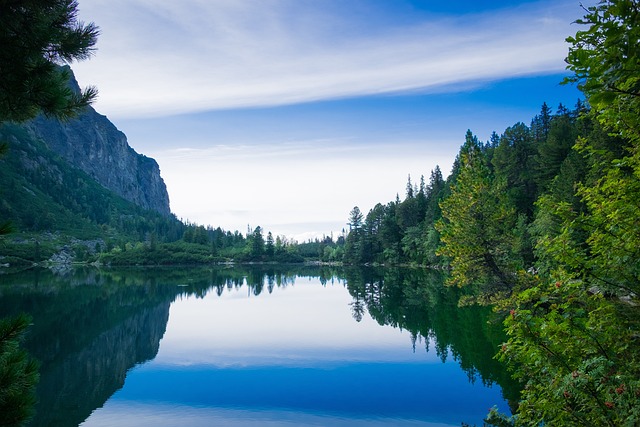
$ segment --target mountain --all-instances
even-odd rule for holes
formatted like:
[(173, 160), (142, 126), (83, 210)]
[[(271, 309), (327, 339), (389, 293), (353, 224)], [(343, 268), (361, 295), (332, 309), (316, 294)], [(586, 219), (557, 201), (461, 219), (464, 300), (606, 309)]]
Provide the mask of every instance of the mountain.
[[(53, 151), (73, 165), (85, 172), (103, 186), (129, 201), (145, 209), (149, 209), (166, 215), (170, 213), (169, 199), (165, 184), (160, 175), (160, 170), (156, 161), (138, 153), (129, 146), (125, 134), (120, 131), (107, 118), (90, 107), (84, 113), (72, 120), (64, 122), (40, 116), (28, 123), (26, 127), (35, 138), (40, 139)], [(80, 88), (72, 73), (70, 83), (72, 90), (79, 92)]]
[[(128, 145), (126, 137), (104, 116), (90, 108), (80, 116), (67, 122), (60, 122), (39, 117), (25, 124), (0, 123), (0, 142), (8, 145), (8, 151), (0, 159), (0, 224), (9, 221), (17, 232), (57, 232), (82, 239), (110, 239), (115, 244), (121, 241), (142, 241), (153, 235), (160, 241), (174, 241), (182, 236), (184, 225), (170, 211), (168, 194), (157, 163), (153, 159), (137, 153)], [(78, 88), (74, 79), (71, 87)]]

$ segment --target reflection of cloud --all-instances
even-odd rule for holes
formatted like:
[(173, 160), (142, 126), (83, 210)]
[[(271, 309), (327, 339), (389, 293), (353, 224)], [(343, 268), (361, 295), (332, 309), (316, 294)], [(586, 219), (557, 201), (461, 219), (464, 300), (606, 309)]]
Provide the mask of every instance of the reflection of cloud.
[(402, 23), (394, 21), (388, 11), (367, 9), (367, 14), (349, 2), (300, 2), (296, 0), (256, 1), (218, 1), (158, 2), (146, 0), (116, 0), (108, 2), (88, 2), (82, 5), (83, 17), (96, 21), (102, 30), (96, 58), (74, 66), (82, 84), (97, 84), (101, 91), (98, 109), (112, 116), (148, 116), (226, 108), (296, 103), (316, 100), (418, 90), (423, 91), (459, 90), (474, 82), (561, 71), (566, 50), (563, 40), (570, 32), (569, 24), (576, 14), (574, 2), (545, 1), (489, 13), (445, 18), (426, 15)]
[(404, 419), (397, 417), (384, 417), (377, 415), (373, 417), (348, 417), (343, 414), (333, 415), (299, 411), (269, 410), (254, 408), (228, 408), (179, 405), (172, 402), (147, 402), (143, 403), (121, 400), (108, 402), (105, 407), (97, 409), (86, 422), (81, 425), (88, 427), (112, 426), (117, 425), (121, 427), (138, 427), (144, 419), (144, 425), (150, 425), (158, 427), (187, 425), (193, 427), (225, 426), (230, 427), (263, 427), (310, 426), (342, 426), (357, 427), (361, 426), (374, 427), (456, 427), (460, 423), (431, 422), (412, 419)]
[(152, 364), (154, 368), (174, 365), (187, 366), (242, 367), (273, 366), (302, 367), (307, 366), (331, 366), (354, 362), (366, 362), (441, 363), (436, 353), (413, 352), (409, 332), (380, 325), (367, 315), (357, 324), (353, 319), (348, 305), (352, 298), (345, 286), (341, 284), (323, 286), (317, 278), (300, 279), (285, 288), (275, 288), (273, 294), (264, 292), (256, 297), (247, 286), (232, 290), (228, 289), (219, 296), (212, 292), (202, 299), (193, 297), (173, 302), (169, 322), (157, 356)]

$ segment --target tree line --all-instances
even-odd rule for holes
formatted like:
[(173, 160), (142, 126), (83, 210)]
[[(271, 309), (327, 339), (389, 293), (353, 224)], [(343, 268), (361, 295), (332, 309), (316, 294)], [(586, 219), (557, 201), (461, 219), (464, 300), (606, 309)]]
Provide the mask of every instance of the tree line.
[(515, 414), (509, 417), (492, 409), (485, 423), (496, 426), (531, 425), (634, 426), (640, 422), (640, 316), (638, 296), (640, 292), (640, 2), (627, 0), (604, 0), (584, 9), (585, 16), (575, 22), (582, 27), (569, 39), (568, 68), (573, 74), (564, 82), (577, 84), (586, 97), (570, 110), (561, 105), (554, 113), (545, 103), (529, 125), (517, 123), (483, 143), (469, 131), (448, 177), (443, 183), (435, 169), (428, 185), (413, 186), (409, 181), (405, 199), (374, 207), (365, 217), (357, 207), (351, 211), (344, 255), (345, 262), (411, 262), (430, 266), (447, 265), (451, 271), (447, 283), (467, 290), (459, 303), (491, 304), (503, 316), (508, 339), (500, 347), (497, 357), (506, 364), (523, 387)]
[(631, 426), (640, 423), (640, 316), (638, 296), (640, 292), (640, 3), (627, 0), (604, 0), (584, 9), (586, 15), (575, 22), (583, 27), (569, 39), (568, 68), (573, 74), (565, 82), (577, 84), (586, 97), (571, 110), (561, 105), (554, 114), (545, 103), (529, 125), (518, 123), (482, 142), (469, 131), (447, 179), (443, 183), (435, 170), (429, 185), (416, 188), (409, 183), (405, 199), (374, 207), (365, 217), (357, 207), (351, 211), (344, 255), (347, 262), (405, 261), (428, 265), (446, 265), (452, 270), (447, 284), (468, 290), (461, 302), (490, 304), (504, 316), (508, 340), (500, 346), (498, 357), (524, 385), (514, 416), (507, 416), (492, 409), (486, 420), (488, 425), (583, 425)]

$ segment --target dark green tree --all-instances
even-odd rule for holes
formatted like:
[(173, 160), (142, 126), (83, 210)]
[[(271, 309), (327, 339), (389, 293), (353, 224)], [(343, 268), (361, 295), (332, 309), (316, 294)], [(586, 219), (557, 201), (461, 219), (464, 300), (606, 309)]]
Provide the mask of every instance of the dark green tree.
[(493, 155), (492, 164), (495, 169), (496, 177), (505, 179), (508, 192), (518, 212), (524, 214), (531, 219), (533, 215), (533, 207), (537, 194), (535, 183), (532, 172), (535, 153), (535, 148), (529, 128), (521, 122), (505, 130)]
[(421, 175), (420, 180), (419, 189), (415, 197), (416, 197), (417, 213), (417, 217), (420, 222), (424, 220), (426, 214), (427, 208), (427, 193), (428, 189), (425, 183), (424, 177), (425, 176)]
[(414, 187), (412, 183), (410, 175), (409, 175), (407, 180), (406, 189), (406, 197), (409, 198), (413, 198), (415, 195)]
[(26, 351), (20, 348), (25, 332), (32, 320), (24, 314), (17, 317), (0, 320), (0, 426), (20, 426), (25, 424), (33, 414), (33, 409), (35, 402), (35, 387), (39, 379), (38, 366), (37, 362), (28, 355)]
[(567, 113), (568, 114), (557, 115), (550, 119), (545, 138), (536, 142), (535, 167), (534, 173), (536, 185), (540, 191), (548, 190), (554, 178), (559, 174), (561, 166), (569, 154), (578, 137), (578, 129), (574, 115)]
[(360, 264), (363, 260), (364, 234), (362, 226), (363, 224), (363, 215), (360, 210), (356, 205), (350, 212), (348, 225), (350, 229), (349, 233), (347, 236), (345, 245), (344, 262), (351, 264)]
[(531, 129), (532, 136), (536, 144), (546, 141), (550, 128), (552, 116), (552, 111), (550, 107), (544, 102), (542, 106), (539, 114), (535, 116), (531, 123), (530, 129)]
[(249, 252), (252, 259), (257, 259), (261, 258), (264, 253), (265, 247), (265, 243), (261, 226), (257, 226), (252, 233), (248, 242), (249, 248)]
[(353, 231), (357, 231), (361, 229), (364, 217), (359, 208), (359, 207), (355, 206), (351, 211), (349, 216), (349, 220), (348, 224), (350, 228), (350, 232)]
[(270, 230), (267, 235), (265, 250), (265, 253), (268, 258), (273, 258), (273, 257), (275, 253), (275, 248), (274, 239), (272, 234)]
[(77, 20), (77, 0), (31, 0), (29, 1), (0, 1), (0, 92), (0, 122), (9, 121), (25, 121), (41, 113), (51, 117), (67, 118), (75, 115), (93, 101), (97, 95), (96, 88), (90, 87), (78, 93), (74, 93), (69, 86), (70, 73), (67, 68), (59, 66), (77, 60), (83, 60), (91, 57), (98, 34), (98, 28), (92, 23), (86, 24)]
[(382, 235), (386, 210), (382, 204), (378, 203), (369, 212), (366, 217), (364, 226), (365, 240), (365, 251), (367, 255), (367, 262), (376, 262), (383, 263), (384, 261), (383, 255), (384, 243)]
[(441, 215), (439, 204), (443, 197), (443, 193), (445, 186), (445, 180), (444, 180), (439, 166), (436, 165), (435, 169), (431, 171), (429, 183), (427, 189), (427, 193), (426, 210), (424, 219), (427, 224), (433, 224)]

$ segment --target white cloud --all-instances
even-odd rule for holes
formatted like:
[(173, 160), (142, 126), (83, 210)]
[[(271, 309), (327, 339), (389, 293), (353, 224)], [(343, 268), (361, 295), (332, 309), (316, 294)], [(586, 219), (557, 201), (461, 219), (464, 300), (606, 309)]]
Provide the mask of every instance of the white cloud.
[(456, 427), (458, 423), (426, 421), (376, 415), (376, 418), (366, 418), (348, 417), (343, 414), (338, 415), (300, 411), (247, 408), (235, 408), (213, 407), (199, 405), (193, 406), (171, 402), (142, 402), (119, 399), (111, 399), (104, 406), (97, 409), (81, 425), (85, 427), (107, 427), (115, 425), (122, 427), (137, 427), (142, 423), (159, 427), (172, 427), (178, 425), (187, 425), (195, 427), (208, 427), (214, 425), (232, 427), (278, 427), (313, 426), (388, 427)]
[(247, 226), (258, 226), (277, 235), (285, 235), (300, 241), (333, 233), (336, 238), (345, 226), (350, 209), (357, 204), (366, 214), (377, 202), (385, 203), (393, 200), (398, 191), (402, 199), (408, 173), (416, 183), (439, 163), (444, 173), (448, 173), (459, 142), (440, 141), (450, 150), (434, 150), (434, 145), (424, 141), (369, 145), (354, 145), (325, 141), (322, 145), (314, 142), (269, 145), (221, 146), (161, 150), (150, 153), (162, 166), (162, 173), (171, 196), (171, 209), (177, 216), (202, 224), (219, 225), (228, 230), (246, 232)]
[(573, 2), (542, 2), (486, 14), (466, 15), (457, 18), (425, 17), (401, 25), (390, 18), (385, 21), (372, 10), (368, 15), (352, 9), (358, 2), (310, 2), (291, 0), (251, 1), (235, 0), (204, 1), (97, 0), (81, 4), (82, 18), (96, 22), (102, 29), (96, 58), (73, 66), (81, 84), (96, 84), (101, 92), (96, 108), (112, 117), (153, 116), (218, 109), (285, 104), (402, 91), (440, 91), (444, 86), (449, 90), (474, 82), (562, 71), (566, 49), (564, 38), (571, 33), (569, 25), (576, 12)]

